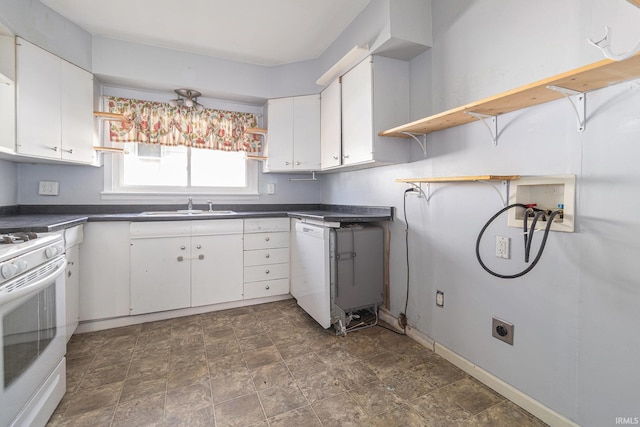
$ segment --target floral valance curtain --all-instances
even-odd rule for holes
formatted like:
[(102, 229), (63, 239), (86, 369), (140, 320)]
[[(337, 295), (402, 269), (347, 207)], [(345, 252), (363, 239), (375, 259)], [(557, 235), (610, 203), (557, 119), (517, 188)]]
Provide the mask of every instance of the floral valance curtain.
[(154, 102), (116, 97), (105, 97), (108, 112), (121, 114), (125, 117), (122, 122), (109, 121), (109, 131), (111, 142), (137, 142), (175, 146), (181, 145), (199, 148), (233, 151), (261, 152), (260, 136), (244, 133), (247, 128), (257, 127), (257, 118), (255, 114), (209, 109), (198, 110), (184, 106), (171, 107), (168, 103)]

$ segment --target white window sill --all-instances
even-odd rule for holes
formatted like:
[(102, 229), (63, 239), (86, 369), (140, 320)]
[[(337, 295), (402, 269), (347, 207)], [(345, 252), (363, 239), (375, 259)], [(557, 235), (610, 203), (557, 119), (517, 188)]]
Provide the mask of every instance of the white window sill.
[(261, 195), (257, 192), (253, 193), (233, 194), (214, 194), (203, 192), (161, 192), (163, 193), (129, 191), (125, 192), (103, 191), (101, 194), (101, 200), (132, 201), (157, 202), (170, 203), (183, 203), (188, 197), (192, 197), (195, 203), (203, 203), (208, 200), (222, 200), (226, 201), (233, 200), (257, 200)]

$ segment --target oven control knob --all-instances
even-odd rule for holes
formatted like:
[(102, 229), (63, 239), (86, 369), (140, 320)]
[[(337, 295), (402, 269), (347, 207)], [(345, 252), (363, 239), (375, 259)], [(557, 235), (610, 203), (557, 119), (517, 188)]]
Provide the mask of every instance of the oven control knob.
[(14, 264), (6, 264), (1, 267), (0, 271), (4, 279), (8, 279), (14, 276), (18, 273), (18, 267)]
[(26, 260), (18, 260), (13, 263), (16, 266), (18, 274), (19, 273), (21, 273), (27, 270), (28, 266), (28, 264)]
[(55, 246), (51, 246), (46, 248), (45, 251), (45, 257), (49, 259), (54, 257), (62, 253), (63, 253), (63, 248), (60, 244)]

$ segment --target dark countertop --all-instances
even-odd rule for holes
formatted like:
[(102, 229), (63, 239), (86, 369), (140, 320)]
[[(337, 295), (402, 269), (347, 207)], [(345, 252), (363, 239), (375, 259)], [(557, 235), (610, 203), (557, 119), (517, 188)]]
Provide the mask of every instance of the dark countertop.
[(41, 214), (30, 214), (28, 215), (18, 215), (0, 216), (0, 233), (19, 232), (51, 232), (60, 231), (78, 225), (85, 223), (88, 219), (88, 215), (63, 215)]
[[(88, 214), (33, 213), (34, 209), (26, 209), (29, 213), (16, 213), (0, 216), (0, 233), (24, 231), (41, 232), (53, 232), (63, 230), (87, 222), (128, 221), (136, 222), (155, 221), (170, 221), (245, 218), (291, 217), (312, 219), (319, 221), (348, 223), (390, 221), (393, 217), (393, 208), (335, 205), (316, 205), (308, 206), (284, 205), (279, 209), (267, 210), (251, 209), (254, 205), (241, 205), (240, 209), (220, 209), (224, 210), (235, 210), (235, 214), (209, 214), (205, 212), (198, 214), (180, 215), (172, 214), (170, 209), (156, 209), (156, 211), (167, 210), (167, 215), (142, 215), (138, 212), (95, 213), (96, 208), (87, 208)], [(280, 206), (269, 205), (270, 208), (280, 208)], [(49, 208), (49, 212), (56, 210)], [(103, 209), (108, 212), (110, 208)]]

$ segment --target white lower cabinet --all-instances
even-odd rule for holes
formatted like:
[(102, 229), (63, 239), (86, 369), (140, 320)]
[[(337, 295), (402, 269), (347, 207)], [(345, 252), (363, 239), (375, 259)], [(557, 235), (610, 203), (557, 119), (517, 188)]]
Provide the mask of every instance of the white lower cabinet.
[(82, 242), (83, 238), (83, 224), (64, 230), (65, 249), (67, 262), (65, 284), (65, 299), (66, 321), (66, 339), (67, 343), (77, 328), (79, 322), (80, 294), (80, 251), (79, 246)]
[(253, 218), (246, 219), (194, 220), (190, 221), (108, 222), (90, 222), (84, 225), (84, 240), (80, 254), (80, 321), (108, 320), (120, 317), (288, 294), (289, 290), (289, 218)]
[(141, 314), (225, 302), (242, 299), (242, 259), (243, 253), (242, 238), (243, 220), (216, 220), (161, 222), (131, 222), (131, 314)]
[[(187, 237), (164, 237), (131, 239), (131, 311), (132, 315), (190, 307), (190, 261), (184, 258), (188, 258), (190, 239), (187, 234)], [(138, 224), (133, 222), (132, 227)]]
[(242, 220), (231, 220), (233, 224), (227, 224), (226, 230), (218, 230), (217, 233), (230, 233), (224, 234), (191, 237), (191, 306), (199, 306), (241, 300), (243, 296), (243, 247)]
[(84, 225), (83, 238), (80, 255), (80, 317), (79, 321), (86, 321), (122, 317), (130, 314), (130, 222), (90, 222)]
[(244, 260), (244, 298), (247, 299), (281, 295), (289, 293), (289, 218), (263, 218), (259, 219), (245, 219)]

